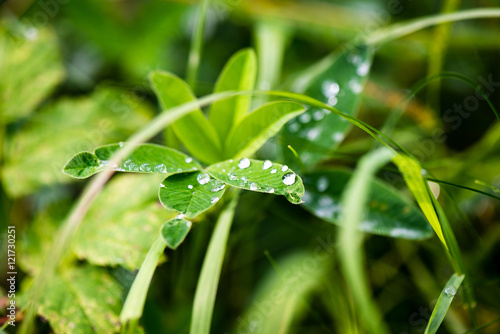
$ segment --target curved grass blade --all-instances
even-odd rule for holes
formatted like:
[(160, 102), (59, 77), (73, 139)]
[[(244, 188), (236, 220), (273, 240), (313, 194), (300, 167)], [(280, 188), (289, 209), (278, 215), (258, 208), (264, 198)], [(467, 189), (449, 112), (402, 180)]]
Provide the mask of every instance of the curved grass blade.
[(396, 155), (393, 160), (403, 175), (404, 179), (430, 224), (447, 250), (448, 246), (444, 237), (440, 222), (434, 207), (430, 192), (422, 174), (423, 169), (417, 160), (408, 156)]
[(234, 127), (227, 138), (224, 151), (227, 158), (239, 159), (248, 156), (252, 156), (268, 139), (276, 134), (282, 127), (287, 122), (291, 119), (303, 113), (305, 109), (303, 105), (293, 102), (278, 101), (266, 104), (260, 107), (242, 119), (238, 125)]
[(224, 193), (226, 184), (218, 179), (211, 178), (209, 174), (203, 171), (175, 174), (168, 177), (160, 184), (159, 195), (160, 202), (167, 208), (175, 210), (183, 214), (188, 218), (193, 218), (217, 203)]
[[(368, 206), (358, 227), (360, 231), (392, 237), (417, 240), (431, 237), (432, 230), (426, 219), (418, 209), (397, 190), (373, 178), (369, 185)], [(342, 226), (344, 222), (340, 219), (342, 215), (341, 198), (342, 193), (352, 176), (351, 172), (344, 170), (323, 170), (304, 175), (304, 183), (306, 190), (304, 197), (304, 207), (318, 217), (335, 224)]]
[(161, 234), (167, 246), (168, 247), (174, 250), (178, 248), (179, 245), (183, 242), (190, 230), (193, 223), (183, 218), (174, 218), (164, 223), (161, 228)]
[(369, 190), (371, 183), (371, 179), (377, 170), (393, 158), (394, 153), (384, 147), (365, 155), (360, 162), (359, 166), (355, 172), (342, 196), (342, 205), (345, 209), (342, 216), (344, 228), (340, 232), (338, 238), (340, 246), (340, 263), (354, 299), (357, 311), (367, 332), (380, 334), (389, 333), (388, 329), (383, 322), (382, 317), (372, 299), (364, 268), (362, 252), (362, 237), (357, 229), (363, 218), (363, 214), (366, 209)]
[[(359, 47), (350, 49), (330, 56), (315, 69), (299, 79), (301, 83), (305, 88), (304, 94), (338, 109), (351, 116), (357, 113), (361, 100), (363, 88), (372, 62), (373, 54), (372, 49), (367, 47)], [(297, 149), (300, 156), (305, 165), (311, 165), (322, 159), (323, 155), (317, 153), (318, 149), (331, 151), (341, 142), (350, 126), (348, 122), (328, 110), (316, 108), (309, 108), (305, 113), (289, 123), (283, 132), (284, 143)], [(283, 149), (288, 162), (293, 161), (285, 145)], [(299, 91), (304, 88), (298, 87)]]
[(454, 274), (448, 281), (440, 295), (432, 313), (424, 334), (435, 334), (439, 328), (457, 292), (457, 291), (465, 277), (464, 275), (458, 275)]
[(194, 301), (190, 329), (190, 334), (209, 334), (217, 290), (228, 239), (239, 195), (235, 194), (228, 206), (222, 212), (219, 217), (209, 244), (198, 281)]
[(94, 153), (87, 152), (83, 152), (76, 155), (63, 167), (63, 172), (72, 177), (81, 179), (89, 177), (105, 169), (125, 172), (148, 173), (163, 173), (168, 174), (186, 172), (201, 169), (200, 165), (190, 157), (178, 151), (162, 146), (151, 144), (145, 144), (137, 145), (133, 152), (128, 157), (124, 162), (118, 165), (110, 162), (112, 157), (124, 144), (121, 143), (102, 146), (95, 149)]
[[(194, 111), (186, 115), (172, 124), (172, 127), (177, 137), (191, 154), (203, 162), (210, 163), (220, 160), (221, 156), (221, 144), (216, 131), (212, 125), (205, 117), (202, 111), (199, 108)], [(196, 99), (189, 86), (180, 78), (170, 73), (162, 71), (153, 71), (149, 77), (150, 82), (153, 89), (158, 98), (163, 109), (169, 109), (191, 101), (195, 101)]]
[[(254, 88), (257, 70), (257, 65), (255, 52), (251, 49), (245, 49), (238, 52), (230, 58), (221, 73), (216, 84), (214, 92), (221, 92), (233, 90), (240, 91), (250, 90)], [(231, 129), (248, 113), (250, 104), (250, 96), (237, 96), (229, 99), (218, 101), (212, 104), (209, 113), (209, 120), (217, 132), (220, 142), (224, 143)]]
[(231, 186), (247, 190), (266, 193), (270, 193), (278, 195), (284, 195), (292, 204), (299, 204), (303, 201), (301, 199), (304, 193), (304, 186), (301, 178), (285, 165), (274, 163), (268, 160), (263, 161), (244, 158), (238, 161), (229, 160), (209, 166), (206, 171), (215, 178)]

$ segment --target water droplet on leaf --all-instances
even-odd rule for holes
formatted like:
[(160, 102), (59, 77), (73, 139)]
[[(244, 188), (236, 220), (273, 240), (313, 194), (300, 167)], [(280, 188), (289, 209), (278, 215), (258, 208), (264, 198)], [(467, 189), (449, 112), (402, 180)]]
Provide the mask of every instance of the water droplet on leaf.
[(156, 166), (155, 164), (154, 170), (155, 172), (160, 173), (166, 173), (167, 171), (167, 167), (163, 164), (157, 164)]
[(262, 169), (265, 170), (266, 170), (270, 168), (271, 166), (272, 168), (272, 162), (270, 160), (266, 160), (263, 162)]
[(234, 180), (233, 181), (238, 179), (238, 176), (234, 173), (228, 173), (228, 177), (230, 180)]
[(214, 180), (211, 185), (210, 191), (211, 190), (213, 192), (217, 192), (223, 190), (225, 187), (226, 186), (222, 181), (218, 180)]
[(185, 162), (188, 163), (190, 163), (194, 160), (190, 157), (186, 157), (188, 158), (185, 158)]
[(203, 185), (207, 184), (210, 180), (210, 176), (206, 173), (202, 173), (197, 176), (197, 180), (199, 184)]
[(281, 169), (283, 171), (281, 172), (286, 172), (288, 170), (288, 166), (287, 165), (283, 165)]
[(329, 182), (327, 178), (323, 176), (318, 179), (317, 186), (318, 191), (323, 192), (328, 188), (329, 184)]
[(249, 167), (251, 163), (249, 159), (248, 158), (244, 158), (239, 161), (238, 166), (241, 169), (245, 169)]
[(188, 189), (193, 189), (193, 185), (188, 185)]
[(448, 287), (444, 290), (445, 294), (446, 294), (450, 296), (454, 296), (457, 292), (457, 290), (451, 287)]
[(272, 169), (270, 173), (273, 174), (274, 174), (278, 171), (276, 169)]
[(294, 184), (296, 180), (296, 176), (295, 173), (288, 173), (283, 176), (282, 181), (285, 185), (292, 185)]
[(151, 170), (150, 165), (149, 163), (145, 163), (140, 166), (140, 171), (143, 172), (150, 172)]
[(211, 203), (214, 204), (219, 201), (220, 198), (218, 197), (212, 197), (211, 199)]
[(258, 184), (256, 182), (252, 182), (250, 185), (250, 190), (255, 191), (258, 189)]
[(305, 113), (300, 116), (299, 117), (299, 121), (304, 124), (309, 123), (311, 119), (311, 115), (307, 113)]

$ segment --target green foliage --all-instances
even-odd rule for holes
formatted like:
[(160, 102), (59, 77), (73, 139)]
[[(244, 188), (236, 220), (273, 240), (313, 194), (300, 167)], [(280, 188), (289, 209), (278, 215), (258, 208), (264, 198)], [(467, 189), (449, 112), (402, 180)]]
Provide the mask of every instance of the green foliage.
[[(215, 129), (212, 125), (205, 117), (201, 110), (195, 110), (174, 123), (172, 127), (177, 137), (188, 150), (197, 158), (206, 163), (211, 163), (217, 161), (221, 156), (221, 144)], [(172, 74), (160, 71), (154, 71), (150, 76), (150, 81), (153, 88), (160, 101), (163, 110), (171, 108), (196, 99), (189, 86), (181, 79)]]
[(173, 175), (165, 179), (160, 185), (159, 196), (161, 203), (167, 208), (175, 210), (183, 214), (188, 218), (193, 218), (216, 204), (225, 192), (225, 184), (218, 180), (211, 178), (205, 171), (198, 172), (184, 173)]
[(250, 114), (246, 115), (233, 129), (227, 137), (225, 147), (225, 156), (228, 158), (239, 159), (251, 156), (271, 137), (275, 135), (289, 120), (303, 113), (305, 109), (301, 104), (290, 102), (274, 102), (261, 106)]
[(68, 175), (75, 178), (87, 178), (98, 172), (107, 169), (126, 172), (155, 173), (170, 174), (196, 170), (202, 167), (190, 157), (178, 151), (157, 145), (147, 144), (143, 144), (136, 147), (131, 155), (127, 157), (125, 161), (120, 164), (113, 164), (111, 160), (113, 155), (125, 144), (121, 143), (103, 146), (95, 149), (94, 153), (84, 152), (75, 155), (63, 168), (63, 172)]
[[(313, 68), (309, 69), (296, 80), (296, 90), (337, 109), (350, 116), (356, 116), (361, 100), (363, 90), (372, 61), (374, 51), (369, 47), (360, 47), (340, 51), (331, 55)], [(324, 157), (323, 152), (327, 152), (337, 147), (342, 141), (351, 125), (342, 118), (326, 110), (314, 108), (309, 108), (306, 112), (288, 124), (283, 130), (284, 142), (295, 148), (299, 154), (304, 164), (313, 165)], [(295, 159), (290, 153), (286, 144), (283, 149), (287, 162), (291, 164)]]
[(435, 334), (440, 326), (461, 284), (464, 279), (464, 275), (458, 275), (454, 274), (450, 278), (446, 284), (437, 301), (426, 329), (424, 334)]
[(212, 165), (207, 168), (207, 172), (216, 179), (234, 187), (253, 191), (280, 195), (284, 195), (291, 203), (298, 204), (302, 202), (301, 198), (304, 193), (304, 188), (302, 179), (285, 165), (274, 163), (268, 160), (262, 161), (244, 158), (238, 161), (230, 160)]
[[(14, 28), (16, 36), (0, 28), (0, 56), (4, 55), (0, 65), (0, 104), (2, 120), (7, 122), (14, 121), (27, 116), (48, 96), (63, 79), (65, 74), (58, 48), (56, 37), (50, 29), (37, 29), (27, 26), (19, 25)], [(37, 55), (36, 62), (31, 58), (33, 54)]]
[(161, 233), (167, 246), (168, 247), (174, 250), (182, 243), (191, 229), (192, 223), (182, 218), (176, 218), (168, 221), (163, 224), (161, 228)]
[[(358, 228), (365, 232), (399, 238), (410, 239), (422, 239), (430, 237), (432, 231), (426, 219), (418, 209), (397, 190), (375, 179), (370, 181), (369, 191), (366, 212)], [(344, 170), (334, 170), (319, 170), (304, 175), (304, 184), (307, 190), (304, 196), (304, 207), (318, 217), (335, 224), (342, 226), (343, 224), (341, 209), (343, 209), (341, 202), (342, 193), (352, 176), (351, 172)]]
[[(255, 83), (257, 71), (257, 66), (255, 52), (251, 49), (246, 49), (238, 52), (230, 58), (221, 73), (215, 87), (214, 93), (235, 90), (248, 91), (253, 89)], [(216, 102), (210, 107), (209, 118), (210, 122), (216, 130), (219, 136), (220, 142), (224, 143), (230, 131), (248, 112), (250, 104), (250, 96), (240, 96)]]

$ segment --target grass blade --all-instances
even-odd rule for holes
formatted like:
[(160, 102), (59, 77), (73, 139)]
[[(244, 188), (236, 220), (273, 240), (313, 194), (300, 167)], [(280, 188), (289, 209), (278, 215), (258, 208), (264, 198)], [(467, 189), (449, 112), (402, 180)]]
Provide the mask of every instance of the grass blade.
[(201, 271), (196, 290), (191, 321), (190, 334), (209, 334), (219, 279), (224, 258), (226, 246), (238, 199), (238, 194), (236, 194), (228, 205), (220, 215), (209, 244)]
[(452, 302), (457, 291), (465, 277), (464, 275), (458, 275), (454, 274), (448, 281), (443, 290), (435, 306), (428, 324), (424, 334), (432, 334), (436, 333), (446, 314)]
[(340, 262), (346, 280), (349, 284), (355, 303), (364, 326), (369, 333), (375, 333), (380, 334), (389, 333), (388, 329), (383, 322), (382, 317), (372, 299), (366, 278), (362, 256), (362, 236), (357, 230), (360, 223), (367, 205), (367, 201), (371, 179), (377, 170), (393, 158), (394, 153), (384, 147), (367, 155), (361, 160), (358, 168), (351, 179), (343, 195), (342, 202), (343, 212), (344, 228), (340, 231), (338, 239), (340, 247)]

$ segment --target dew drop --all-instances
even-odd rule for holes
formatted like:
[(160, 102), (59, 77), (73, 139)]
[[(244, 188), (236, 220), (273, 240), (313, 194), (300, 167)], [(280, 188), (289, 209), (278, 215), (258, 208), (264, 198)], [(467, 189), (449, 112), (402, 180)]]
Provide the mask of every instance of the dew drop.
[(363, 62), (357, 69), (357, 74), (362, 77), (367, 75), (369, 71), (370, 65), (370, 63), (368, 62)]
[(276, 169), (272, 169), (270, 172), (272, 174), (274, 174), (278, 171)]
[(275, 189), (274, 191), (274, 188), (271, 188), (266, 192), (270, 193), (274, 193)]
[(327, 97), (335, 96), (339, 93), (340, 89), (340, 87), (338, 83), (331, 81), (324, 81), (322, 85), (322, 90), (323, 94)]
[(211, 203), (214, 204), (219, 201), (220, 198), (218, 197), (212, 197), (211, 199)]
[(281, 169), (282, 172), (285, 172), (289, 169), (287, 165), (283, 165)]
[(145, 163), (140, 166), (140, 171), (143, 172), (150, 172), (151, 170), (150, 165), (149, 163)]
[(324, 112), (321, 110), (317, 110), (319, 111), (314, 112), (313, 117), (314, 120), (318, 121), (324, 118)]
[(193, 189), (193, 185), (188, 185), (188, 189)]
[(291, 122), (288, 126), (289, 131), (292, 133), (296, 133), (300, 128), (300, 127), (299, 123), (295, 122)]
[(362, 89), (362, 86), (357, 80), (353, 79), (349, 81), (349, 86), (354, 93), (357, 94), (361, 93)]
[(252, 182), (250, 185), (250, 190), (255, 191), (258, 189), (258, 184), (256, 182)]
[(157, 164), (156, 166), (155, 164), (154, 170), (155, 172), (160, 173), (166, 173), (167, 171), (167, 167), (163, 164)]
[(228, 178), (233, 181), (238, 179), (238, 176), (234, 173), (228, 173)]
[(319, 135), (320, 133), (320, 129), (318, 128), (311, 128), (307, 133), (307, 138), (311, 141), (315, 140)]
[(295, 173), (288, 173), (283, 176), (282, 181), (285, 185), (292, 185), (294, 184), (296, 180), (296, 176)]
[(454, 296), (457, 292), (457, 290), (451, 287), (448, 287), (444, 290), (445, 294), (446, 294), (450, 296)]
[(248, 180), (246, 176), (245, 176), (243, 176), (239, 179), (242, 180), (245, 184)]
[(190, 163), (194, 160), (190, 157), (186, 157), (188, 158), (185, 158), (185, 162), (188, 163)]
[(245, 169), (249, 167), (251, 163), (249, 159), (248, 158), (244, 158), (239, 161), (238, 166), (241, 169)]
[(139, 169), (137, 165), (138, 164), (136, 164), (132, 162), (128, 165), (128, 169), (131, 171), (138, 171)]
[(123, 142), (119, 142), (119, 147), (123, 147), (124, 145), (124, 143)]
[(225, 184), (222, 181), (218, 180), (214, 180), (216, 181), (212, 182), (210, 190), (213, 192), (217, 192), (222, 190), (225, 188)]
[(332, 135), (332, 139), (336, 142), (339, 142), (343, 140), (344, 138), (344, 134), (341, 132), (336, 132)]
[(162, 187), (162, 188), (166, 186), (162, 183), (160, 183), (160, 187)]
[(182, 213), (178, 214), (175, 218), (176, 219), (184, 219), (185, 217), (186, 216)]
[(309, 123), (311, 119), (311, 115), (307, 113), (305, 113), (299, 116), (299, 121), (304, 124)]
[(203, 185), (207, 184), (210, 180), (210, 176), (206, 173), (202, 173), (197, 176), (197, 180), (199, 184)]
[(327, 178), (323, 176), (318, 179), (317, 186), (318, 191), (323, 192), (328, 188), (329, 184), (329, 182)]
[(270, 160), (266, 160), (263, 162), (262, 169), (265, 170), (266, 170), (272, 167), (272, 162)]

